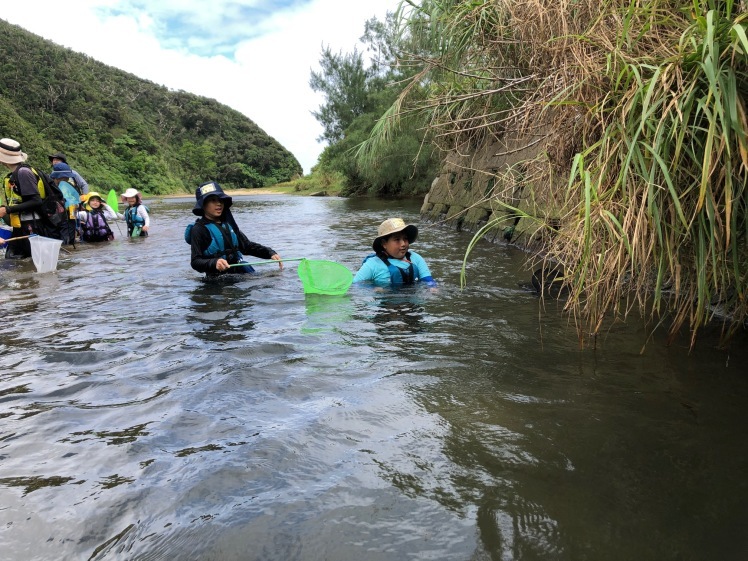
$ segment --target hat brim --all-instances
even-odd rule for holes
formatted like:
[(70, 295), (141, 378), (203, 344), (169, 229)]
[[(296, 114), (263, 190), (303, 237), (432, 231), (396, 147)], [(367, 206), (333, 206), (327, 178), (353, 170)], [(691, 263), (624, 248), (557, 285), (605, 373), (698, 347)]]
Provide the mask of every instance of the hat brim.
[(0, 154), (0, 163), (11, 164), (17, 164), (25, 162), (27, 159), (27, 154), (21, 152), (16, 155)]
[(396, 230), (385, 235), (375, 238), (372, 244), (372, 249), (376, 252), (382, 251), (382, 240), (392, 235), (400, 232), (404, 232), (408, 238), (408, 242), (412, 244), (416, 241), (418, 234), (418, 228), (414, 225), (408, 225), (403, 228), (399, 230)]
[(220, 193), (211, 193), (204, 197), (201, 197), (196, 203), (192, 211), (194, 215), (200, 216), (204, 216), (204, 202), (210, 197), (217, 197), (223, 202), (224, 206), (224, 210), (228, 209), (232, 204), (233, 200), (232, 197), (222, 192)]

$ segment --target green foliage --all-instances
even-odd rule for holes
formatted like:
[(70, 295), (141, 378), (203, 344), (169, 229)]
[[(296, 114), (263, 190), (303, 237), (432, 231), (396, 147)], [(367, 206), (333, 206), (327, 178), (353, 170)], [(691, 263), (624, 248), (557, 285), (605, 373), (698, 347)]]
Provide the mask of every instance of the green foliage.
[(320, 64), (322, 68), (321, 72), (312, 72), (309, 83), (312, 90), (323, 93), (326, 99), (325, 103), (317, 111), (312, 113), (323, 127), (323, 133), (318, 140), (326, 140), (335, 143), (344, 137), (345, 131), (354, 119), (367, 111), (369, 71), (365, 68), (362, 55), (356, 50), (350, 54), (332, 53), (329, 47), (324, 47), (321, 55)]
[[(688, 321), (693, 336), (718, 311), (730, 318), (731, 330), (739, 327), (748, 315), (748, 149), (746, 107), (748, 100), (748, 42), (744, 36), (748, 14), (731, 13), (731, 3), (720, 4), (720, 9), (710, 9), (710, 3), (703, 2), (697, 11), (680, 17), (682, 31), (668, 49), (632, 59), (625, 50), (626, 37), (620, 37), (621, 50), (613, 53), (608, 66), (613, 89), (604, 109), (607, 115), (599, 139), (577, 156), (570, 180), (571, 192), (584, 192), (583, 219), (577, 222), (578, 242), (554, 248), (554, 253), (566, 261), (571, 254), (582, 255), (582, 266), (574, 267), (571, 279), (580, 305), (589, 307), (589, 297), (581, 289), (593, 283), (599, 286), (593, 297), (612, 303), (622, 295), (615, 281), (624, 269), (636, 279), (631, 283), (641, 291), (654, 285), (654, 311), (673, 310), (675, 330)], [(635, 29), (645, 14), (640, 10), (631, 10), (623, 21)], [(596, 256), (614, 246), (622, 249), (619, 260), (599, 260)], [(669, 17), (666, 25), (671, 26), (675, 18)]]
[(302, 173), (302, 168), (294, 156), (242, 114), (216, 101), (180, 91), (176, 92), (100, 63), (84, 55), (70, 51), (0, 20), (0, 60), (4, 61), (0, 67), (0, 130), (2, 135), (18, 140), (36, 165), (44, 166), (51, 151), (64, 151), (69, 157), (69, 163), (98, 189), (135, 187), (151, 194), (193, 191), (197, 184), (207, 180), (217, 180), (226, 188), (260, 187), (288, 180)]
[(401, 90), (395, 85), (409, 71), (398, 66), (396, 53), (404, 44), (399, 31), (397, 14), (388, 14), (385, 23), (372, 18), (368, 21), (362, 39), (371, 58), (369, 65), (365, 67), (362, 54), (355, 50), (352, 54), (332, 54), (329, 49), (323, 49), (321, 60), (322, 72), (312, 74), (310, 86), (325, 95), (326, 101), (314, 115), (323, 126), (325, 131), (321, 139), (331, 141), (320, 156), (319, 167), (322, 172), (341, 174), (345, 179), (342, 193), (346, 195), (363, 195), (388, 196), (421, 194), (427, 191), (438, 169), (439, 158), (424, 135), (422, 121), (416, 118), (398, 120), (398, 129), (388, 136), (387, 141), (375, 144), (370, 142), (372, 134), (388, 118), (386, 111)]
[[(671, 0), (558, 3), (552, 0), (425, 0), (415, 7), (407, 25), (416, 43), (412, 58), (417, 70), (376, 130), (362, 154), (367, 158), (392, 141), (402, 121), (419, 112), (441, 148), (470, 150), (488, 138), (508, 138), (544, 143), (545, 151), (534, 161), (522, 162), (535, 173), (523, 187), (528, 200), (559, 213), (539, 219), (536, 254), (564, 270), (563, 282), (568, 291), (567, 309), (579, 323), (581, 337), (598, 335), (605, 319), (623, 317), (635, 307), (659, 319), (669, 317), (672, 335), (688, 325), (694, 343), (697, 330), (716, 317), (723, 318), (726, 336), (743, 325), (748, 317), (748, 45), (746, 2), (697, 0), (686, 4)], [(476, 239), (498, 225), (494, 220), (477, 234)], [(557, 188), (559, 178), (567, 179), (565, 191)]]
[(294, 194), (308, 194), (323, 193), (329, 196), (337, 196), (342, 195), (345, 188), (346, 178), (340, 172), (328, 172), (316, 165), (310, 174), (291, 181), (281, 186), (275, 187), (285, 189), (291, 187), (289, 193)]

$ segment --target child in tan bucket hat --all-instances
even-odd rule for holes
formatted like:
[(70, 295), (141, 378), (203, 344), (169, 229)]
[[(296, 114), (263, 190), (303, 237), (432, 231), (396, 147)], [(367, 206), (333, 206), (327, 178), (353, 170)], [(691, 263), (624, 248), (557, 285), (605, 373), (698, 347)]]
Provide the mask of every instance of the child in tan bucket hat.
[(410, 249), (410, 244), (416, 240), (418, 235), (418, 228), (411, 224), (407, 224), (400, 218), (389, 218), (380, 224), (376, 237), (373, 242), (372, 247), (375, 253), (370, 255), (365, 258), (361, 267), (354, 277), (353, 282), (371, 282), (378, 286), (401, 286), (421, 282), (431, 286), (437, 285), (424, 259), (418, 254)]

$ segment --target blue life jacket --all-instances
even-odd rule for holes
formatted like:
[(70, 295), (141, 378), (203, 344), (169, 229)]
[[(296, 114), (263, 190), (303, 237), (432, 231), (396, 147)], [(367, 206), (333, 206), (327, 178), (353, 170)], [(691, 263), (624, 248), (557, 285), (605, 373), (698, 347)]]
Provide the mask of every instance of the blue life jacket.
[[(414, 284), (415, 280), (415, 269), (413, 264), (409, 262), (407, 269), (400, 268), (390, 263), (388, 259), (383, 255), (371, 254), (364, 259), (364, 264), (368, 259), (375, 258), (379, 258), (387, 267), (389, 271), (392, 285), (407, 285)], [(405, 259), (410, 259), (410, 252), (405, 254)]]
[(129, 229), (131, 230), (135, 227), (141, 227), (141, 228), (145, 225), (145, 221), (137, 212), (138, 205), (126, 208), (124, 215), (125, 215), (125, 220), (127, 224)]
[[(237, 248), (239, 244), (237, 236), (235, 232), (229, 223), (224, 223), (229, 233), (232, 246), (228, 249), (225, 247), (224, 236), (221, 228), (216, 223), (208, 222), (204, 224), (211, 236), (211, 242), (209, 246), (203, 253), (203, 257), (214, 258), (225, 258), (230, 264), (232, 255), (236, 255), (236, 263), (241, 262), (244, 258)], [(191, 245), (191, 232), (195, 222), (187, 225), (184, 235), (185, 242)], [(253, 266), (247, 265), (248, 266), (233, 268), (236, 273), (247, 273), (254, 272)]]

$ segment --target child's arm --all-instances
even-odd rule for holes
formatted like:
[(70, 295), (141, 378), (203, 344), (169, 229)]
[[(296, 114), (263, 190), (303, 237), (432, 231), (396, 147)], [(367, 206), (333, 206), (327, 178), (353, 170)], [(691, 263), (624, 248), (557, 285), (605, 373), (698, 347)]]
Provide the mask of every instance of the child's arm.
[(144, 223), (143, 230), (148, 231), (148, 229), (150, 224), (149, 219), (149, 215), (144, 205), (141, 204), (138, 208), (138, 214), (144, 219)]
[(430, 270), (425, 261), (419, 254), (411, 252), (411, 261), (417, 270), (417, 275), (420, 281), (430, 286), (436, 286), (437, 282), (433, 278), (431, 274)]
[(108, 220), (124, 219), (124, 215), (117, 213), (106, 203), (102, 203), (102, 206), (105, 218)]
[(271, 248), (249, 240), (245, 234), (239, 230), (236, 232), (239, 244), (239, 250), (244, 254), (264, 259), (271, 259), (277, 252)]

